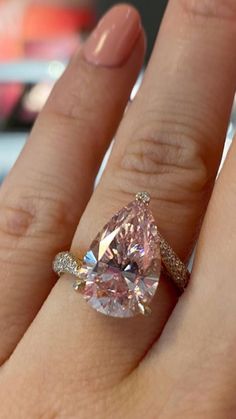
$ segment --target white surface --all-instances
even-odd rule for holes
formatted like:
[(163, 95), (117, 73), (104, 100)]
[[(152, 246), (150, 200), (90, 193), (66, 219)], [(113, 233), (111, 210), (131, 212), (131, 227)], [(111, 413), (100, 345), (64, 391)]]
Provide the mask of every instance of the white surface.
[(0, 181), (4, 175), (9, 171), (14, 164), (22, 149), (25, 143), (26, 139), (26, 135), (24, 134), (17, 134), (12, 133), (8, 134), (0, 134)]
[(33, 83), (31, 84), (37, 83), (40, 81), (53, 81), (59, 78), (65, 70), (66, 64), (60, 61), (33, 60), (23, 60), (21, 61), (12, 61), (11, 63), (7, 62), (6, 63), (2, 62), (0, 64), (0, 83), (12, 82)]

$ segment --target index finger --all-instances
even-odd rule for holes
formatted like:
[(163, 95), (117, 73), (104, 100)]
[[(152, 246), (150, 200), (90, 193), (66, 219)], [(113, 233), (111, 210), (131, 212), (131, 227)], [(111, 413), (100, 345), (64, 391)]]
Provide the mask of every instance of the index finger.
[[(113, 38), (118, 37), (117, 43), (110, 48), (110, 54), (103, 55), (103, 67), (89, 63), (93, 49), (90, 38), (81, 50), (77, 52), (64, 74), (55, 87), (44, 109), (38, 119), (27, 143), (15, 166), (0, 190), (0, 270), (1, 274), (0, 287), (0, 365), (9, 356), (33, 319), (53, 286), (55, 280), (51, 267), (53, 257), (59, 250), (68, 248), (80, 218), (93, 190), (95, 177), (103, 156), (112, 139), (125, 108), (132, 88), (142, 65), (145, 47), (143, 31), (138, 13), (130, 6), (121, 6), (113, 9), (99, 27), (100, 32), (106, 34), (106, 28), (112, 24), (120, 26), (123, 30), (113, 31)], [(85, 57), (85, 50), (91, 52)]]

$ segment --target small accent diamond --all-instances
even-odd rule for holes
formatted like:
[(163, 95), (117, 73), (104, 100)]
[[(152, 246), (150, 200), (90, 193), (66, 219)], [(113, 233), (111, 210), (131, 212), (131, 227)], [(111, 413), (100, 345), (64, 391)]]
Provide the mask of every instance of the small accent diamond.
[(135, 197), (137, 201), (140, 201), (146, 204), (150, 204), (149, 203), (151, 199), (151, 198), (148, 192), (139, 192), (135, 195), (137, 196)]

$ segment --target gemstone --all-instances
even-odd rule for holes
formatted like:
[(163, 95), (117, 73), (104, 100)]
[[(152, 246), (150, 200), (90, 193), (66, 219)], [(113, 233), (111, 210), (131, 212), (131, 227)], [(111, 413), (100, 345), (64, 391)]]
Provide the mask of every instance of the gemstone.
[(92, 243), (86, 255), (85, 255), (83, 264), (79, 274), (80, 279), (85, 282), (83, 290), (83, 295), (85, 299), (95, 310), (109, 316), (116, 317), (132, 317), (144, 311), (155, 295), (159, 282), (161, 267), (160, 244), (160, 237), (151, 211), (146, 203), (137, 199), (128, 205), (115, 214), (100, 232)]

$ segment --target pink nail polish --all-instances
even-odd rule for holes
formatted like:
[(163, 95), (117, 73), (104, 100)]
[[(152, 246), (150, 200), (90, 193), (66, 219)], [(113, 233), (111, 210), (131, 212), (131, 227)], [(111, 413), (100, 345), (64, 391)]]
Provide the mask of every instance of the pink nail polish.
[(138, 12), (133, 7), (126, 5), (120, 5), (112, 8), (101, 20), (85, 44), (83, 50), (85, 59), (90, 63), (98, 66), (113, 67), (121, 66), (129, 57), (141, 31), (141, 21)]

